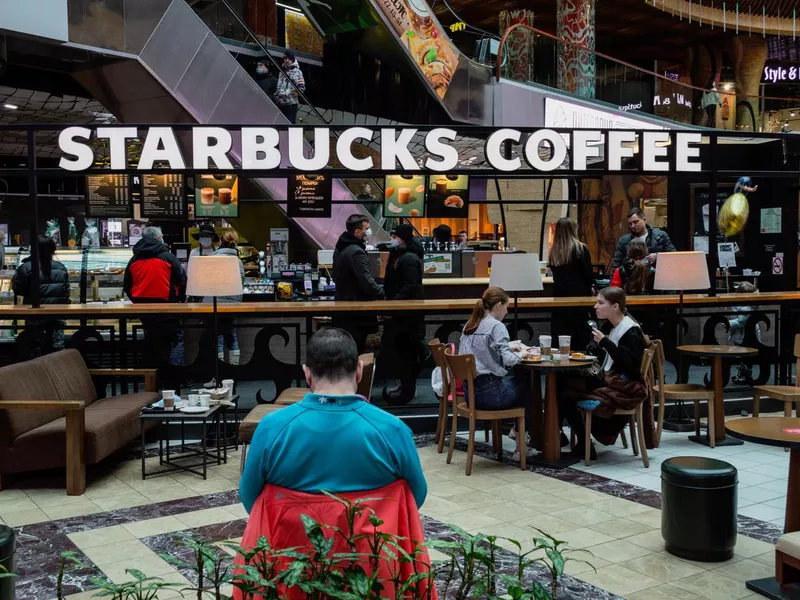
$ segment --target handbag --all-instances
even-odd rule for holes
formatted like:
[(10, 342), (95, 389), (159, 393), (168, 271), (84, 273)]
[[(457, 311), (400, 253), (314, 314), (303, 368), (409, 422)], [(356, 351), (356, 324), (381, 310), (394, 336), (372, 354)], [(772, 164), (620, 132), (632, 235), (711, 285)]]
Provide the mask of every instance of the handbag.
[[(443, 375), (441, 367), (437, 367), (432, 371), (431, 383), (434, 393), (440, 397), (443, 393)], [(458, 380), (455, 383), (455, 392), (456, 396), (464, 396), (464, 385), (462, 381)], [(445, 346), (446, 350), (453, 354), (456, 352), (455, 344), (451, 343), (447, 343)], [(453, 397), (452, 391), (447, 400), (452, 403), (454, 398)]]

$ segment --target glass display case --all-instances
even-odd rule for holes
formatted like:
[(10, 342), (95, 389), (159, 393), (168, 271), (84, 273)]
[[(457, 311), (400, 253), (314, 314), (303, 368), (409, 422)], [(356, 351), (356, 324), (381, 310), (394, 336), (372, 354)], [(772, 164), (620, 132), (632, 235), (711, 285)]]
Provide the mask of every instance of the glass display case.
[[(70, 280), (70, 298), (72, 303), (101, 302), (123, 300), (123, 280), (125, 269), (132, 256), (132, 248), (89, 247), (87, 248), (59, 248), (54, 257), (68, 269)], [(14, 266), (5, 270), (12, 277), (18, 265), (31, 254), (28, 248), (7, 249), (6, 263)]]

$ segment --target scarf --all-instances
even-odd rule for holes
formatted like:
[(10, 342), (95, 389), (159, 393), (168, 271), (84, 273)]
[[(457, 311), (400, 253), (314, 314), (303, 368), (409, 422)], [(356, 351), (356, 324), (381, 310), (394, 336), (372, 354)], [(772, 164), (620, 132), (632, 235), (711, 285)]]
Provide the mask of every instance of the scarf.
[[(607, 338), (613, 343), (618, 346), (621, 339), (631, 328), (640, 326), (631, 316), (626, 315), (620, 323), (612, 329)], [(610, 354), (606, 352), (606, 357), (603, 365), (603, 369), (606, 373), (610, 371), (614, 363), (614, 361)]]

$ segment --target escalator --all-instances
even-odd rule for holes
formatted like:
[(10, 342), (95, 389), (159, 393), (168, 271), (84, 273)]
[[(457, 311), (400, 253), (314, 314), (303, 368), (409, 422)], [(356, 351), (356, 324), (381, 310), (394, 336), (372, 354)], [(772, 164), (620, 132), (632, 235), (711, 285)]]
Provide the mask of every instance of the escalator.
[[(122, 123), (190, 123), (240, 125), (289, 124), (284, 116), (237, 60), (235, 56), (203, 22), (185, 0), (125, 0), (110, 8), (103, 2), (70, 3), (69, 22), (70, 45), (80, 45), (90, 51), (118, 56), (120, 60), (76, 72), (72, 75)], [(308, 237), (321, 248), (332, 248), (348, 216), (354, 213), (369, 214), (376, 242), (388, 240), (388, 236), (368, 210), (358, 204), (348, 187), (340, 180), (333, 180), (333, 201), (353, 201), (353, 203), (333, 204), (331, 217), (327, 219), (293, 219)], [(254, 181), (269, 198), (285, 199), (287, 195), (287, 179), (260, 178)], [(234, 140), (233, 156), (238, 160), (237, 139)], [(323, 115), (310, 105), (320, 120), (327, 123)]]

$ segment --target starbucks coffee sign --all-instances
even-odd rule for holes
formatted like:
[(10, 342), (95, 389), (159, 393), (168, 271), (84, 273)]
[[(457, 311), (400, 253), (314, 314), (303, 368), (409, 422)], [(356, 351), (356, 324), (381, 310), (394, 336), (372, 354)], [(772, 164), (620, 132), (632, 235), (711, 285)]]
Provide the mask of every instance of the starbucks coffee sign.
[[(105, 140), (109, 149), (110, 169), (149, 171), (162, 165), (172, 170), (222, 171), (249, 171), (292, 170), (301, 173), (320, 173), (336, 161), (351, 172), (367, 172), (371, 170), (445, 173), (458, 170), (462, 159), (454, 143), (460, 134), (453, 128), (437, 128), (421, 132), (418, 128), (380, 128), (352, 127), (341, 130), (334, 143), (331, 129), (326, 127), (277, 129), (269, 127), (243, 127), (232, 130), (218, 127), (196, 126), (189, 129), (190, 151), (184, 152), (178, 143), (175, 131), (169, 126), (135, 127), (90, 127), (72, 126), (61, 131), (57, 140), (64, 155), (59, 162), (60, 169), (76, 172), (92, 169), (95, 163), (95, 154), (91, 144), (92, 139)], [(670, 172), (670, 153), (674, 161), (674, 171), (699, 173), (701, 134), (692, 132), (643, 131), (582, 129), (566, 131), (502, 128), (489, 133), (483, 148), (485, 162), (495, 171), (510, 173), (524, 169), (550, 173), (568, 167), (573, 171), (584, 171), (601, 161), (607, 170), (618, 171), (622, 169), (622, 161), (640, 151), (643, 170), (649, 172)], [(379, 156), (356, 157), (352, 146), (379, 141)], [(127, 145), (131, 139), (141, 139), (141, 153), (135, 167), (129, 164)], [(416, 145), (422, 136), (425, 159), (418, 162), (408, 146)], [(505, 150), (509, 143), (520, 151), (517, 156), (507, 157)], [(311, 133), (312, 142), (307, 142), (306, 133)], [(185, 129), (179, 133), (184, 140)]]

